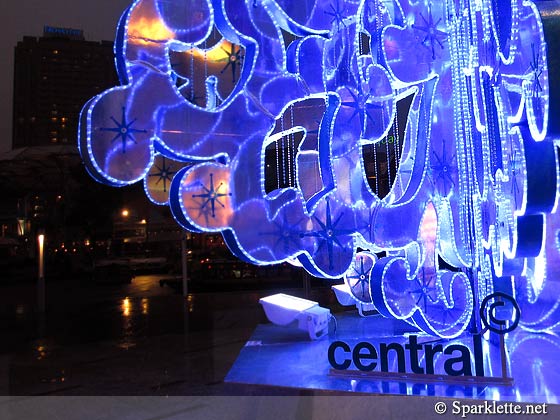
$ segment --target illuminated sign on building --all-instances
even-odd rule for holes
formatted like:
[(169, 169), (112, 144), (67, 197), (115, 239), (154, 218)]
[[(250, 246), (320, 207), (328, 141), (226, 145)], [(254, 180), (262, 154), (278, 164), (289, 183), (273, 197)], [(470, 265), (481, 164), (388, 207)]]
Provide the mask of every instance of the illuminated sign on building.
[(64, 28), (48, 26), (44, 26), (43, 32), (45, 37), (62, 37), (79, 40), (84, 40), (83, 30), (68, 28)]
[[(455, 338), (465, 330), (477, 305), (496, 291), (515, 296), (523, 310), (535, 308), (546, 289), (546, 253), (559, 250), (548, 245), (549, 215), (557, 206), (557, 158), (554, 143), (547, 138), (549, 91), (546, 42), (538, 10), (532, 1), (446, 0), (439, 2), (403, 0), (136, 0), (122, 17), (117, 30), (116, 63), (122, 84), (91, 99), (82, 110), (79, 146), (91, 176), (116, 187), (144, 181), (148, 196), (158, 204), (168, 204), (181, 227), (198, 232), (221, 232), (229, 248), (241, 259), (261, 265), (295, 262), (315, 276), (334, 279), (344, 277), (356, 301), (372, 305), (383, 315), (403, 319), (430, 334)], [(530, 327), (536, 331), (559, 321), (556, 298), (539, 306), (551, 309), (546, 313), (528, 312)]]

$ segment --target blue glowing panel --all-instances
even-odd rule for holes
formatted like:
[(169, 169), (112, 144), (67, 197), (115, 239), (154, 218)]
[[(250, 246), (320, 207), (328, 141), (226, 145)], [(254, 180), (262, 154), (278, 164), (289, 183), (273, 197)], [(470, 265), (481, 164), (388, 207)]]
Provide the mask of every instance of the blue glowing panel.
[[(123, 15), (117, 31), (116, 62), (122, 84), (99, 95), (86, 103), (81, 116), (79, 147), (89, 172), (95, 179), (120, 187), (144, 180), (148, 197), (158, 204), (169, 204), (179, 225), (196, 232), (221, 232), (231, 251), (243, 260), (262, 265), (295, 261), (314, 276), (333, 279), (344, 278), (356, 301), (373, 305), (382, 314), (403, 320), (431, 334), (455, 338), (465, 330), (478, 303), (497, 290), (516, 295), (521, 305), (536, 306), (545, 287), (546, 255), (559, 249), (542, 243), (555, 222), (551, 214), (557, 205), (557, 158), (553, 142), (547, 137), (549, 98), (547, 51), (540, 15), (532, 1), (322, 0), (136, 0)], [(529, 309), (531, 325), (549, 325), (552, 318)]]

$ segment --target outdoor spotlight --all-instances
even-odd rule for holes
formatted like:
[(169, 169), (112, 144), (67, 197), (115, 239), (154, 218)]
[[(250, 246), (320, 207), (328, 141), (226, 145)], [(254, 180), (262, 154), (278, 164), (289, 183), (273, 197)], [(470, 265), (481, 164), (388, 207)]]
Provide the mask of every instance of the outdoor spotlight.
[(312, 301), (284, 294), (277, 294), (262, 298), (259, 301), (263, 307), (268, 319), (274, 324), (282, 326), (297, 326), (301, 330), (308, 332), (310, 339), (315, 340), (323, 337), (328, 334), (329, 321), (331, 317), (330, 310), (319, 306), (317, 302)]
[(348, 284), (344, 283), (342, 284), (334, 285), (331, 287), (340, 305), (345, 306), (353, 306), (355, 305), (357, 309), (360, 316), (365, 317), (377, 314), (375, 307), (372, 303), (366, 303), (359, 301), (354, 297)]

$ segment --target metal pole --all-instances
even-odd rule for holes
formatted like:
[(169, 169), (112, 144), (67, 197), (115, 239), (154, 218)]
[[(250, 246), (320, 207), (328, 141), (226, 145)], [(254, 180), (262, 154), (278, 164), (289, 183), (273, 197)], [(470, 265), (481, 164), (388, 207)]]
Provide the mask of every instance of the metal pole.
[(183, 322), (185, 345), (185, 349), (187, 349), (189, 345), (189, 313), (188, 290), (187, 265), (187, 236), (186, 232), (183, 232), (181, 243), (181, 255), (182, 275), (183, 297)]
[(507, 360), (507, 354), (505, 344), (505, 339), (503, 334), (501, 335), (500, 336), (500, 354), (501, 362), (502, 378), (506, 379), (507, 377), (508, 379)]
[(183, 297), (187, 298), (188, 294), (187, 270), (187, 245), (186, 240), (187, 242), (186, 234), (184, 234), (181, 241), (181, 251), (182, 273), (182, 283)]
[(306, 270), (302, 270), (303, 281), (304, 297), (307, 299), (309, 299), (310, 295), (310, 287), (311, 289), (310, 281), (310, 277)]

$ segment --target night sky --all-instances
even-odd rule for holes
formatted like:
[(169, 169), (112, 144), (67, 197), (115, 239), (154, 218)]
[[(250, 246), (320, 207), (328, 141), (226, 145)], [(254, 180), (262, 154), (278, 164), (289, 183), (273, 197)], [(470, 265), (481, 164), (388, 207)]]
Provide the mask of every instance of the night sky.
[(0, 113), (0, 153), (10, 149), (12, 137), (13, 65), (14, 48), (18, 41), (25, 35), (41, 37), (44, 25), (83, 29), (86, 39), (92, 41), (113, 40), (118, 19), (132, 0), (1, 0), (0, 13), (4, 20), (0, 48), (3, 54), (0, 64), (0, 95), (2, 99)]

